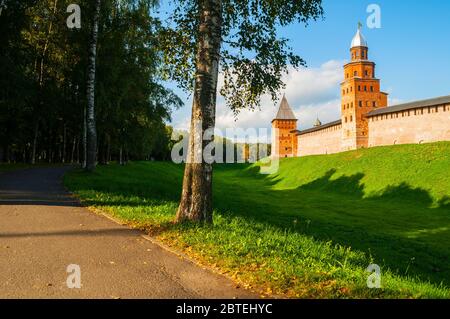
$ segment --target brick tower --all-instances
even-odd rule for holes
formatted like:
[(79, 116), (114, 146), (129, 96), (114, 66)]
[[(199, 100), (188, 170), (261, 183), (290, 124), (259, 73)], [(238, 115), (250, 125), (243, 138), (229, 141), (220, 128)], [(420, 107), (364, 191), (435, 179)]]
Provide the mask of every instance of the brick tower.
[(272, 121), (272, 156), (279, 157), (293, 157), (297, 156), (297, 137), (294, 131), (297, 129), (297, 120), (284, 94), (276, 116)]
[(375, 77), (375, 63), (368, 60), (368, 46), (366, 41), (361, 32), (362, 25), (359, 23), (357, 32), (352, 41), (350, 50), (351, 56), (351, 61), (344, 66), (344, 73), (345, 79), (341, 84), (342, 103), (341, 107), (342, 113), (342, 151), (368, 147), (368, 123), (365, 115), (369, 112), (375, 109), (387, 107), (387, 93), (380, 92), (380, 80)]

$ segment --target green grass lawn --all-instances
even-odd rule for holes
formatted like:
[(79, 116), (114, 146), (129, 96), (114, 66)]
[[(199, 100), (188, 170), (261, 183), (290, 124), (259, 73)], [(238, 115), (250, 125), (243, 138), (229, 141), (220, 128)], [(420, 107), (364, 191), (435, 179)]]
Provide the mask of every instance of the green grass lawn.
[[(450, 298), (450, 142), (421, 145), (406, 145), (368, 149), (332, 155), (282, 159), (279, 172), (273, 175), (259, 175), (259, 165), (216, 165), (214, 173), (214, 227), (172, 224), (180, 196), (183, 166), (159, 162), (141, 162), (122, 167), (117, 165), (101, 166), (92, 176), (78, 170), (66, 175), (65, 183), (89, 205), (111, 214), (137, 227), (145, 229), (164, 242), (187, 253), (200, 262), (226, 273), (242, 286), (254, 288), (268, 295), (279, 294), (290, 297), (335, 298)], [(366, 281), (369, 274), (365, 270), (370, 263), (377, 263), (381, 268), (382, 289), (367, 289)]]

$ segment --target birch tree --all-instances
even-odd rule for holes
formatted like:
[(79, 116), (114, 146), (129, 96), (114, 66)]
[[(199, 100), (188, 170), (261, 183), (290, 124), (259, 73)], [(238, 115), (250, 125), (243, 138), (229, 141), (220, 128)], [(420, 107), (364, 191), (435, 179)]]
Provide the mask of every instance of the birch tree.
[[(286, 39), (278, 36), (278, 26), (285, 26), (296, 21), (305, 25), (312, 19), (315, 20), (323, 15), (321, 0), (179, 0), (171, 1), (169, 23), (161, 33), (160, 44), (165, 57), (167, 77), (177, 81), (182, 88), (193, 93), (189, 146), (183, 181), (183, 186), (180, 204), (176, 216), (176, 222), (192, 221), (212, 223), (212, 193), (213, 165), (204, 160), (202, 155), (205, 148), (215, 137), (210, 133), (209, 139), (203, 139), (205, 132), (210, 132), (215, 128), (216, 97), (218, 90), (224, 96), (228, 106), (237, 114), (244, 108), (259, 109), (262, 94), (270, 94), (275, 101), (279, 90), (284, 87), (281, 78), (290, 65), (296, 68), (306, 63), (291, 50)], [(219, 69), (224, 74), (224, 86), (218, 89), (217, 84)]]
[(95, 117), (95, 85), (96, 63), (97, 48), (98, 34), (98, 30), (100, 15), (101, 0), (95, 0), (94, 14), (89, 47), (88, 66), (87, 95), (87, 117), (86, 121), (87, 143), (86, 170), (94, 172), (96, 164), (97, 142), (97, 135)]

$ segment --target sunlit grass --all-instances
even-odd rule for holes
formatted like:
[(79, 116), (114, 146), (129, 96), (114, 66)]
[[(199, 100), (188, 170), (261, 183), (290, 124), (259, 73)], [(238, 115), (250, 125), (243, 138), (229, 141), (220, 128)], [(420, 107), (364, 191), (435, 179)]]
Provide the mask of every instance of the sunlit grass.
[[(450, 298), (450, 212), (448, 199), (450, 195), (450, 142), (426, 145), (411, 145), (377, 148), (328, 156), (319, 156), (282, 160), (279, 173), (271, 176), (258, 175), (258, 165), (219, 165), (215, 167), (214, 184), (214, 226), (180, 225), (172, 224), (180, 195), (183, 167), (172, 163), (149, 162), (134, 163), (124, 167), (116, 165), (100, 167), (92, 176), (78, 170), (66, 176), (66, 185), (77, 193), (87, 204), (101, 209), (135, 226), (146, 230), (166, 243), (183, 251), (199, 261), (226, 273), (243, 287), (253, 287), (268, 295), (275, 293), (293, 297), (336, 298)], [(366, 281), (369, 274), (365, 270), (371, 262), (380, 265), (382, 273), (382, 289), (367, 289)]]

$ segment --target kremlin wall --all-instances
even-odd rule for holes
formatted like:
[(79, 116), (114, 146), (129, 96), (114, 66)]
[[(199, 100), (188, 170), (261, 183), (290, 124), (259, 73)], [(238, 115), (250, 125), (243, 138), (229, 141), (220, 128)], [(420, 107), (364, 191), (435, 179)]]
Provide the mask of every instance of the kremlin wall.
[(352, 41), (350, 52), (352, 60), (344, 66), (344, 80), (341, 84), (341, 119), (323, 125), (318, 119), (313, 128), (302, 130), (297, 130), (297, 119), (290, 106), (285, 96), (283, 96), (278, 112), (272, 123), (272, 148), (273, 156), (282, 157), (290, 157), (336, 153), (355, 149), (387, 145), (425, 143), (450, 140), (450, 96), (446, 96), (392, 106), (388, 106), (387, 93), (380, 91), (380, 80), (376, 77), (375, 64), (368, 59), (368, 45), (359, 28)]

